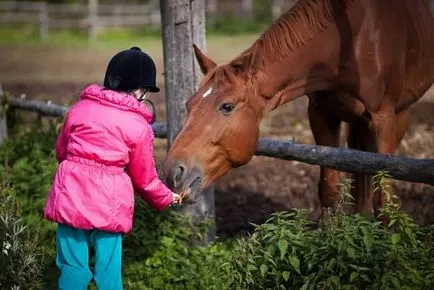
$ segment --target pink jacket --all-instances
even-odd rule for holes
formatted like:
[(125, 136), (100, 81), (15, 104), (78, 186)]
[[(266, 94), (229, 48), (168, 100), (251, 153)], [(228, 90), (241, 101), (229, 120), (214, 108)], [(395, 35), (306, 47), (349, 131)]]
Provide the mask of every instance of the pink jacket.
[(153, 132), (149, 123), (153, 117), (150, 110), (131, 96), (106, 89), (98, 85), (90, 85), (80, 94), (80, 99), (69, 111), (56, 143), (56, 157), (60, 164), (55, 175), (44, 211), (44, 217), (49, 220), (81, 229), (98, 229), (113, 232), (127, 233), (131, 230), (134, 207), (134, 189), (152, 207), (161, 211), (172, 203), (172, 193), (159, 179), (154, 165), (153, 152)]

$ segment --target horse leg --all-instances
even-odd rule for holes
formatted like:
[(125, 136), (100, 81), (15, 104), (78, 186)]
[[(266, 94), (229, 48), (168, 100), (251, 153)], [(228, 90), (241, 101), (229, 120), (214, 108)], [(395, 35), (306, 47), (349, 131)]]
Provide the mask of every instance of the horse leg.
[[(390, 145), (387, 147), (389, 152), (385, 152), (388, 153), (394, 153), (397, 149), (402, 139), (406, 133), (408, 128), (409, 116), (407, 109), (406, 111), (402, 111), (398, 113), (395, 115), (396, 125), (396, 136), (395, 143)], [(379, 213), (378, 212), (385, 204), (384, 193), (382, 192), (377, 192), (379, 193), (375, 195), (374, 200), (374, 207), (376, 212)], [(379, 151), (381, 154), (380, 150)]]
[[(309, 98), (308, 113), (310, 125), (316, 144), (335, 147), (338, 147), (340, 142), (340, 128), (341, 120), (324, 108), (314, 104)], [(318, 194), (322, 208), (335, 207), (337, 201), (339, 196), (338, 189), (338, 184), (340, 180), (340, 171), (322, 167), (320, 169), (320, 179), (318, 185)]]
[[(356, 206), (356, 211), (364, 214), (367, 216), (373, 217), (374, 213), (372, 187), (371, 189), (372, 180), (371, 176), (363, 173), (353, 173), (353, 182), (352, 194), (355, 200)], [(348, 147), (354, 149), (364, 151), (376, 151), (373, 145), (374, 137), (368, 128), (366, 124), (362, 121), (356, 121), (349, 124), (348, 137), (347, 141), (348, 143)]]

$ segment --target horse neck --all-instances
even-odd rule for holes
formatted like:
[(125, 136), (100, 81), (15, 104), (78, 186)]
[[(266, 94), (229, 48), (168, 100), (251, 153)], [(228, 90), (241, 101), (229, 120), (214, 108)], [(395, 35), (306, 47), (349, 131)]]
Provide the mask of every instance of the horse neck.
[[(349, 0), (333, 1), (325, 0), (313, 2), (309, 1), (300, 1), (297, 7), (290, 11), (269, 28), (251, 48), (252, 54), (258, 54), (262, 56), (262, 62), (255, 79), (261, 96), (272, 102), (267, 102), (271, 109), (306, 94), (316, 91), (333, 89), (336, 74), (341, 64), (338, 53), (342, 50), (342, 42), (351, 42), (351, 28), (343, 29), (337, 26), (351, 27), (350, 21), (346, 17), (346, 10), (353, 1)], [(305, 14), (310, 14), (310, 18), (320, 19), (313, 25), (305, 19)], [(339, 26), (335, 21), (341, 22)]]
[(318, 38), (303, 46), (296, 49), (291, 53), (277, 62), (264, 63), (262, 68), (258, 71), (256, 79), (256, 85), (260, 93), (259, 95), (267, 100), (267, 106), (264, 111), (270, 111), (301, 96), (317, 91), (334, 89), (335, 83), (334, 77), (338, 68), (338, 63), (334, 46), (330, 44), (327, 49), (320, 51), (314, 47), (320, 47), (325, 45)]

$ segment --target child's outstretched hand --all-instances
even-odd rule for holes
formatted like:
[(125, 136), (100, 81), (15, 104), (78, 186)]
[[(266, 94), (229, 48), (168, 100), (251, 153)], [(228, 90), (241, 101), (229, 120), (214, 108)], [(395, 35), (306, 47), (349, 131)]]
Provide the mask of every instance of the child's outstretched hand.
[(173, 202), (171, 203), (181, 205), (184, 198), (190, 194), (191, 190), (192, 189), (187, 189), (187, 190), (179, 194), (173, 193)]
[(181, 196), (180, 195), (176, 193), (172, 193), (173, 199), (172, 204), (181, 204), (182, 200)]

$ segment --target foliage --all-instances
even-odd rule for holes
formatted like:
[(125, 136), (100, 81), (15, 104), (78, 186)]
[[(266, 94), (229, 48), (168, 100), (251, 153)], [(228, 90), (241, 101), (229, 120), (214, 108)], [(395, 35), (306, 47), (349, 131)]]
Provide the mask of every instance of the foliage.
[[(151, 209), (137, 197), (136, 202), (133, 231), (125, 237), (123, 272), (125, 289), (386, 289), (409, 289), (434, 288), (434, 226), (421, 228), (406, 214), (402, 212), (398, 201), (391, 191), (388, 174), (381, 172), (375, 177), (375, 188), (385, 193), (387, 203), (380, 215), (389, 219), (388, 225), (371, 220), (361, 215), (345, 215), (343, 209), (350, 201), (351, 182), (345, 179), (341, 184), (341, 196), (336, 209), (325, 216), (321, 223), (315, 224), (307, 219), (305, 210), (274, 213), (267, 222), (261, 225), (255, 225), (255, 231), (249, 236), (235, 240), (221, 241), (206, 244), (206, 235), (209, 223), (193, 225), (188, 217), (174, 207), (159, 213)], [(17, 124), (11, 131), (10, 138), (0, 149), (0, 164), (9, 164), (8, 183), (3, 183), (0, 193), (0, 213), (3, 217), (7, 212), (8, 220), (0, 225), (0, 246), (7, 250), (16, 245), (16, 256), (1, 257), (0, 288), (8, 289), (16, 284), (3, 284), (19, 281), (21, 289), (56, 289), (57, 273), (53, 263), (55, 253), (54, 234), (56, 225), (42, 220), (42, 212), (48, 190), (57, 164), (54, 157), (54, 148), (59, 122), (38, 121), (29, 126), (18, 119)], [(24, 284), (31, 280), (33, 285)], [(16, 266), (28, 265), (22, 268)]]
[(225, 16), (223, 17), (216, 18), (214, 23), (212, 27), (208, 28), (207, 33), (214, 34), (237, 35), (247, 33), (263, 32), (270, 24), (269, 22), (263, 21), (247, 20), (243, 20), (238, 17), (232, 16)]
[(124, 273), (125, 287), (129, 289), (224, 289), (225, 280), (221, 278), (223, 274), (221, 267), (224, 262), (229, 261), (230, 255), (229, 246), (219, 241), (205, 246), (207, 238), (206, 234), (211, 224), (206, 221), (194, 226), (189, 217), (173, 209), (158, 213), (151, 209), (142, 201), (137, 199), (134, 230), (131, 234), (125, 238), (125, 262), (126, 268)]
[(38, 233), (28, 231), (21, 218), (21, 212), (16, 198), (14, 189), (8, 184), (5, 167), (0, 182), (0, 289), (38, 289), (42, 288), (42, 281), (43, 273), (39, 266), (43, 259), (41, 253), (35, 250), (39, 242), (39, 238)]
[[(232, 272), (232, 288), (239, 289), (314, 289), (413, 289), (432, 288), (434, 284), (433, 274), (434, 270), (432, 241), (427, 237), (432, 235), (432, 228), (420, 229), (407, 214), (401, 212), (398, 204), (392, 199), (386, 199), (387, 203), (380, 215), (389, 217), (389, 225), (376, 221), (372, 221), (361, 215), (346, 215), (339, 209), (325, 217), (320, 228), (314, 229), (314, 224), (306, 220), (305, 212), (300, 210), (289, 213), (275, 213), (265, 224), (257, 226), (255, 231), (249, 238), (241, 240), (235, 249), (229, 276)], [(386, 192), (386, 196), (391, 194), (390, 187), (386, 186), (388, 177), (385, 173), (380, 173), (375, 177), (377, 189)], [(343, 196), (348, 196), (350, 187), (347, 182), (340, 188), (347, 192), (341, 192)]]
[[(136, 204), (133, 231), (124, 238), (124, 284), (126, 289), (167, 289), (168, 285), (173, 285), (174, 289), (224, 289), (221, 271), (221, 265), (229, 259), (229, 245), (219, 241), (209, 245), (197, 246), (192, 245), (205, 244), (207, 231), (210, 224), (206, 221), (198, 225), (193, 225), (188, 217), (174, 208), (169, 209), (163, 212), (157, 212), (147, 206), (140, 198), (136, 197)], [(59, 122), (43, 122), (37, 121), (32, 125), (19, 125), (11, 131), (10, 137), (0, 149), (0, 162), (8, 162), (10, 166), (9, 171), (10, 184), (15, 187), (16, 194), (9, 198), (20, 205), (20, 211), (23, 217), (22, 223), (28, 224), (23, 230), (22, 235), (41, 236), (39, 240), (35, 240), (29, 250), (33, 249), (35, 255), (42, 253), (47, 258), (42, 267), (34, 266), (34, 269), (41, 269), (42, 273), (46, 272), (44, 287), (36, 283), (34, 289), (55, 289), (57, 276), (56, 270), (53, 266), (55, 251), (54, 237), (55, 225), (42, 219), (42, 211), (57, 163), (55, 159), (54, 148)], [(6, 208), (11, 207), (5, 203)], [(18, 123), (23, 120), (19, 118)]]
[[(41, 123), (37, 122), (31, 126), (18, 126), (12, 131), (12, 135), (0, 149), (0, 160), (3, 162), (7, 161), (9, 165), (9, 183), (13, 186), (20, 201), (21, 210), (26, 223), (33, 224), (37, 227), (51, 229), (55, 228), (47, 222), (41, 220), (42, 211), (45, 203), (45, 199), (50, 187), (54, 172), (57, 166), (57, 162), (55, 160), (54, 145), (56, 138), (56, 122)], [(19, 115), (17, 119), (21, 119)]]

